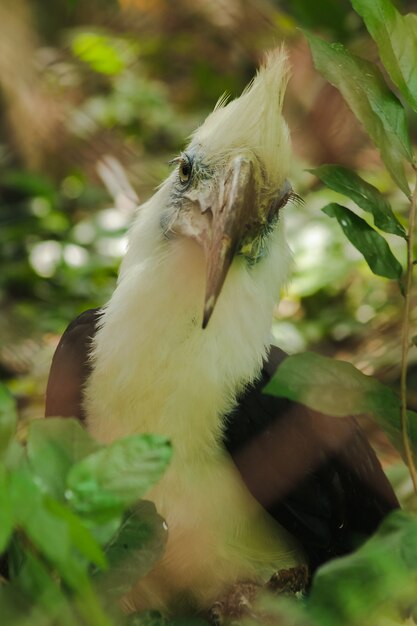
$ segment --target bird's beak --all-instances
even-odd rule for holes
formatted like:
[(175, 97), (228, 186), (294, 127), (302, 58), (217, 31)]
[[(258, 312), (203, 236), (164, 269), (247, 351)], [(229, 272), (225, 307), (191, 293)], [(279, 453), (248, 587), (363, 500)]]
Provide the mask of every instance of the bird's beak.
[[(257, 171), (252, 159), (239, 154), (230, 162), (220, 180), (214, 184), (205, 186), (201, 189), (195, 188), (184, 194), (184, 198), (187, 202), (178, 215), (174, 227), (174, 232), (194, 239), (203, 249), (206, 261), (206, 287), (202, 327), (206, 328), (212, 314), (234, 256), (241, 248), (244, 241), (255, 236), (261, 226), (270, 218), (270, 214), (260, 215), (257, 203), (257, 194), (256, 185)], [(284, 192), (288, 196), (288, 188)]]
[(206, 287), (202, 328), (206, 327), (212, 314), (232, 261), (239, 248), (245, 234), (250, 228), (253, 220), (256, 203), (254, 172), (253, 163), (248, 159), (236, 157), (232, 162), (220, 184), (220, 187), (211, 202), (211, 228), (205, 232), (200, 241), (206, 257)]

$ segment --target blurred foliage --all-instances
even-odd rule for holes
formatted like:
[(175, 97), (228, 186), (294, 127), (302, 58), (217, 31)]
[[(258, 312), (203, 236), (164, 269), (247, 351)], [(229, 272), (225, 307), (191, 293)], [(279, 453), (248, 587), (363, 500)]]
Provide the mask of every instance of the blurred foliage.
[(146, 574), (163, 553), (167, 535), (166, 526), (152, 503), (138, 500), (159, 478), (169, 463), (171, 451), (168, 441), (162, 437), (135, 435), (105, 447), (92, 440), (78, 421), (66, 419), (40, 420), (33, 422), (29, 430), (26, 449), (14, 439), (17, 417), (12, 399), (4, 387), (0, 385), (0, 497), (1, 501), (0, 550), (9, 545), (7, 564), (2, 563), (2, 574), (7, 576), (8, 584), (0, 584), (0, 602), (2, 617), (7, 624), (44, 626), (48, 624), (106, 626), (117, 624), (124, 624), (126, 618), (121, 615), (115, 598), (128, 591), (137, 578)]
[[(326, 205), (343, 205), (345, 211), (369, 210), (349, 191), (346, 176), (336, 184), (317, 167), (331, 162), (360, 173), (361, 193), (374, 209), (364, 217), (369, 227), (395, 234), (384, 234), (392, 254), (404, 266), (405, 244), (400, 231), (406, 223), (407, 200), (384, 169), (378, 150), (372, 146), (337, 92), (316, 73), (299, 26), (346, 45), (335, 49), (348, 70), (333, 72), (333, 81), (346, 94), (358, 93), (351, 74), (370, 67), (374, 101), (378, 102), (382, 77), (375, 71), (376, 49), (349, 0), (226, 0), (179, 0), (174, 6), (167, 0), (92, 0), (86, 3), (75, 0), (6, 0), (0, 4), (0, 320), (0, 374), (17, 399), (18, 439), (26, 438), (26, 418), (41, 417), (47, 370), (59, 335), (72, 318), (85, 309), (104, 304), (113, 290), (133, 208), (116, 196), (109, 177), (101, 175), (99, 165), (108, 154), (121, 163), (142, 202), (168, 171), (167, 162), (181, 150), (189, 134), (204, 118), (224, 91), (237, 96), (252, 76), (265, 49), (286, 39), (293, 71), (285, 105), (292, 132), (295, 151), (293, 185), (306, 202), (288, 207), (286, 214), (288, 235), (294, 255), (293, 279), (277, 307), (273, 330), (277, 342), (291, 353), (314, 347), (355, 364), (364, 374), (373, 374), (394, 388), (398, 387), (403, 299), (397, 283), (374, 275), (360, 252), (347, 240), (338, 224), (320, 211)], [(132, 565), (143, 573), (163, 547), (163, 536), (151, 533), (157, 514), (146, 507), (133, 517), (128, 481), (122, 502), (108, 490), (107, 454), (113, 454), (120, 460), (126, 452), (140, 463), (146, 446), (158, 446), (155, 440), (122, 450), (93, 449), (88, 441), (78, 442), (78, 456), (66, 443), (85, 436), (73, 423), (30, 426), (27, 452), (11, 442), (17, 411), (5, 387), (0, 387), (0, 455), (7, 455), (6, 469), (0, 471), (1, 548), (11, 541), (13, 584), (0, 587), (1, 614), (8, 624), (50, 625), (58, 614), (62, 623), (112, 624), (103, 607), (109, 590), (104, 561), (124, 577), (126, 568), (118, 560), (125, 539), (137, 552)], [(373, 623), (396, 625), (403, 607), (409, 615), (409, 590), (403, 581), (415, 580), (415, 521), (410, 515), (401, 513), (385, 524), (380, 533), (350, 560), (341, 560), (320, 572), (308, 604), (297, 608), (264, 600), (272, 613), (287, 624), (368, 624), (366, 589), (370, 571), (375, 598), (384, 599), (394, 588), (402, 605), (391, 614), (384, 604)], [(406, 124), (415, 140), (416, 120), (397, 106), (404, 88), (404, 68), (383, 49), (380, 54), (392, 79), (392, 93), (368, 129), (377, 143), (382, 131), (401, 129), (395, 141), (385, 140), (381, 153), (404, 192), (408, 184), (400, 162), (410, 152)], [(410, 510), (417, 509), (407, 472), (384, 437), (367, 425), (384, 460), (391, 463), (390, 476), (402, 503)], [(410, 350), (409, 407), (417, 409), (417, 349)], [(399, 47), (404, 39), (388, 20), (384, 25), (362, 13), (371, 34), (385, 29)], [(166, 626), (167, 620), (151, 613), (130, 618), (129, 624)], [(45, 543), (40, 527), (51, 529), (62, 538), (62, 547)], [(162, 444), (161, 463), (149, 479), (151, 485), (170, 455)], [(409, 552), (409, 558), (390, 561), (389, 577), (381, 576), (388, 558)], [(394, 230), (382, 227), (390, 207), (396, 216)], [(327, 67), (330, 45), (321, 43), (321, 65)], [(415, 2), (397, 1), (402, 13), (415, 9)], [(417, 326), (417, 295), (413, 293), (412, 325)], [(397, 403), (381, 426), (395, 423)], [(411, 90), (402, 98), (412, 104), (416, 94)], [(413, 29), (413, 15), (406, 27)]]

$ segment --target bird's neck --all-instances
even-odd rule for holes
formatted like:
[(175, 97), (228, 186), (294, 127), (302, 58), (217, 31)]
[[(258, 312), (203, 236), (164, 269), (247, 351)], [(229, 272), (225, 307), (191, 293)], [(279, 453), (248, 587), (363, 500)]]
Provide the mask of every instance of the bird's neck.
[[(268, 267), (247, 268), (243, 259), (236, 259), (232, 266), (208, 327), (202, 331), (201, 320), (204, 298), (204, 259), (200, 249), (191, 240), (162, 241), (147, 259), (127, 260), (122, 270), (122, 277), (114, 294), (105, 311), (102, 325), (96, 336), (93, 356), (94, 368), (86, 389), (86, 405), (89, 429), (98, 439), (106, 442), (137, 432), (161, 433), (171, 438), (178, 453), (184, 456), (214, 452), (222, 435), (223, 417), (233, 406), (237, 395), (258, 373), (269, 346), (270, 330), (274, 298), (287, 272), (286, 250), (276, 258), (270, 258)], [(282, 267), (273, 267), (280, 262)]]

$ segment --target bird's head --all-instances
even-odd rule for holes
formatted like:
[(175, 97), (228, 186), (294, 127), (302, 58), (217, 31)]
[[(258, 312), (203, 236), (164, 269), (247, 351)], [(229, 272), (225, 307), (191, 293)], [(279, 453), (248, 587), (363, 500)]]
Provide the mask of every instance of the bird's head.
[(253, 81), (240, 97), (226, 104), (223, 98), (201, 127), (195, 132), (187, 148), (173, 162), (176, 166), (171, 178), (172, 200), (163, 217), (162, 223), (166, 237), (188, 237), (194, 239), (203, 249), (206, 261), (206, 286), (203, 322), (203, 328), (208, 323), (232, 261), (236, 255), (243, 255), (251, 266), (259, 262), (267, 250), (269, 235), (277, 224), (280, 209), (285, 205), (292, 193), (287, 177), (290, 165), (290, 146), (288, 130), (282, 115), (282, 103), (288, 75), (285, 51), (279, 50), (269, 54)]
[(151, 201), (150, 210), (158, 207), (159, 223), (165, 241), (194, 240), (202, 249), (205, 257), (206, 277), (203, 328), (207, 325), (233, 260), (237, 257), (244, 258), (248, 269), (258, 264), (267, 255), (270, 237), (278, 225), (280, 210), (292, 195), (291, 187), (287, 179), (290, 169), (291, 150), (288, 129), (282, 115), (282, 103), (288, 76), (287, 59), (284, 49), (269, 53), (254, 79), (239, 98), (226, 103), (225, 98), (221, 99), (202, 125), (193, 135), (187, 148), (172, 162), (175, 166), (172, 173)]

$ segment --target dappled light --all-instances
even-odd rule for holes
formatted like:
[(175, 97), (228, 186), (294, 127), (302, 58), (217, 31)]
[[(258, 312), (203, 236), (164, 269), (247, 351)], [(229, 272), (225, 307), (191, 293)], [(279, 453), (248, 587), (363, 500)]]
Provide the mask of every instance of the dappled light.
[(399, 626), (416, 621), (417, 529), (417, 314), (416, 264), (417, 4), (414, 0), (177, 0), (0, 0), (0, 623), (11, 626)]

